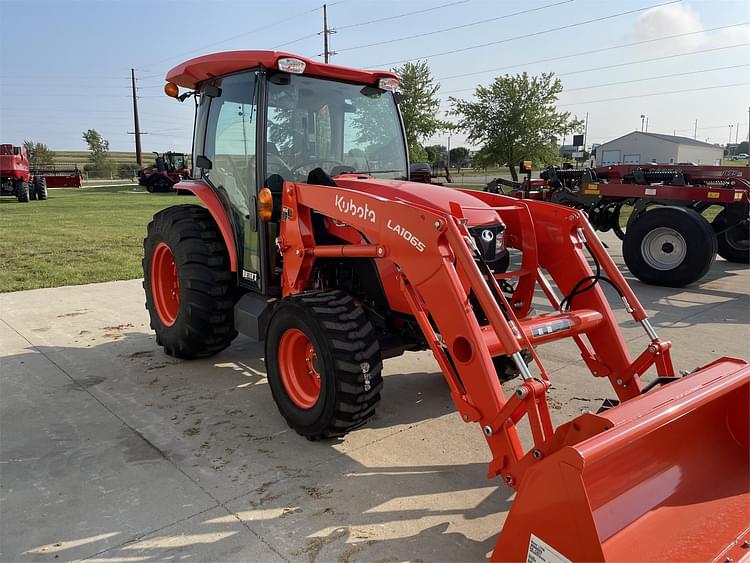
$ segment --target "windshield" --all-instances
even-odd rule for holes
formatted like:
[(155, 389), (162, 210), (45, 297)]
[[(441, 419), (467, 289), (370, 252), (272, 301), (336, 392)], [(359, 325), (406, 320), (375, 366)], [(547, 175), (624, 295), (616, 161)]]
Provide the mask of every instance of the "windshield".
[(407, 179), (407, 164), (401, 126), (394, 98), (391, 93), (369, 86), (357, 85), (296, 75), (275, 75), (269, 79), (267, 133), (267, 175), (278, 174), (287, 180), (305, 181), (312, 169), (321, 168), (330, 176), (356, 172), (383, 178)]

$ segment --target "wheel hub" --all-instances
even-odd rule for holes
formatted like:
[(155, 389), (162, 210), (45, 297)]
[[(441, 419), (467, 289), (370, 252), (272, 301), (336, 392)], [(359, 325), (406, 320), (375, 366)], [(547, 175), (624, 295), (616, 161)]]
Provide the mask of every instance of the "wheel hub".
[(282, 382), (289, 398), (298, 407), (304, 409), (310, 409), (317, 403), (321, 389), (321, 380), (318, 356), (312, 343), (303, 331), (293, 328), (288, 330), (282, 335), (279, 345), (279, 370)]
[(153, 251), (151, 266), (151, 283), (153, 299), (156, 311), (162, 323), (168, 327), (174, 325), (179, 312), (180, 300), (179, 278), (174, 257), (170, 247), (165, 242), (160, 242)]
[(673, 229), (666, 227), (659, 227), (649, 232), (643, 239), (641, 245), (641, 252), (644, 260), (651, 267), (657, 270), (664, 271), (673, 270), (683, 262), (687, 255), (687, 245), (685, 240), (680, 233)]

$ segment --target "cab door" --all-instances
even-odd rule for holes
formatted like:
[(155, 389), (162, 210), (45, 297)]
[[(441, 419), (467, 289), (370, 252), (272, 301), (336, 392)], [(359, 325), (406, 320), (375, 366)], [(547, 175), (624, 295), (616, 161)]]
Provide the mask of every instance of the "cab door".
[(202, 177), (214, 187), (228, 210), (234, 229), (239, 256), (238, 272), (240, 285), (261, 291), (261, 265), (259, 253), (260, 243), (256, 213), (257, 176), (256, 171), (256, 153), (258, 92), (256, 74), (253, 70), (227, 76), (216, 80), (204, 91), (212, 94), (202, 96), (200, 114), (207, 112), (207, 119), (198, 125), (197, 135), (201, 134), (200, 129), (204, 128), (205, 137), (202, 154), (211, 162), (210, 168), (202, 170)]

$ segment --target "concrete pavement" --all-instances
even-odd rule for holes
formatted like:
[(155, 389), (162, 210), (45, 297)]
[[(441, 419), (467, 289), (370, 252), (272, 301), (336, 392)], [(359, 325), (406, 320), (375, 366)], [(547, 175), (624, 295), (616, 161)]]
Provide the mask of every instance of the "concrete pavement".
[[(385, 387), (376, 418), (340, 441), (310, 443), (289, 430), (276, 409), (265, 381), (261, 347), (242, 338), (213, 359), (185, 362), (164, 356), (149, 329), (139, 280), (0, 294), (0, 561), (60, 560), (139, 561), (186, 558), (217, 561), (483, 560), (492, 547), (513, 499), (508, 489), (484, 477), (489, 454), (478, 426), (464, 424), (456, 414), (431, 353), (413, 353), (385, 362)], [(676, 367), (688, 370), (722, 355), (750, 358), (750, 269), (718, 260), (701, 284), (682, 290), (645, 286), (629, 278), (662, 337), (673, 340)], [(539, 349), (555, 385), (550, 393), (554, 419), (559, 423), (613, 395), (606, 381), (593, 379), (583, 368), (573, 343), (553, 343)], [(645, 347), (646, 338), (612, 299), (634, 355)], [(617, 263), (623, 265), (616, 239), (605, 234)]]

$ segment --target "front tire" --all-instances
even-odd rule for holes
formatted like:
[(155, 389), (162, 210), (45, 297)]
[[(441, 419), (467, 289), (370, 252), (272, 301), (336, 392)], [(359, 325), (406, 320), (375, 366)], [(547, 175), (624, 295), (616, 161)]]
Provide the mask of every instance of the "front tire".
[(269, 384), (279, 411), (293, 429), (310, 440), (342, 436), (365, 423), (374, 413), (383, 383), (380, 347), (373, 327), (362, 308), (347, 294), (338, 290), (325, 291), (311, 291), (281, 299), (270, 320), (266, 338), (265, 360)]
[(29, 183), (22, 181), (18, 181), (16, 184), (16, 196), (18, 202), (29, 202), (30, 198), (29, 187)]
[(47, 179), (43, 176), (36, 176), (34, 179), (33, 190), (35, 195), (38, 200), (42, 201), (47, 200), (48, 196), (47, 185)]
[(148, 226), (148, 235), (144, 242), (144, 257), (143, 262), (146, 305), (158, 343), (168, 355), (188, 359), (210, 356), (226, 348), (236, 336), (233, 314), (235, 285), (234, 276), (229, 267), (229, 257), (221, 235), (210, 213), (204, 208), (194, 205), (179, 205), (160, 211)]
[(717, 239), (709, 223), (698, 213), (692, 209), (681, 207), (656, 207), (640, 215), (628, 226), (623, 244), (623, 256), (630, 271), (644, 283), (672, 287), (682, 287), (701, 279), (708, 271), (717, 253)]

